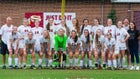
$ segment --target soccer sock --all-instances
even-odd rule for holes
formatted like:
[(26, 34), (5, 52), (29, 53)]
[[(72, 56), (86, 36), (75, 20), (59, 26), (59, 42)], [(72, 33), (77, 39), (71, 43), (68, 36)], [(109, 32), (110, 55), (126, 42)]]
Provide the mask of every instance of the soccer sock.
[(110, 59), (109, 61), (108, 59), (108, 67), (111, 67), (111, 63), (112, 64)]
[(73, 61), (74, 60), (70, 59), (69, 58), (70, 66), (72, 66)]
[(15, 66), (18, 66), (18, 58), (15, 58)]
[(8, 61), (9, 66), (13, 65), (12, 64), (12, 57), (11, 59), (9, 56)]
[(125, 61), (125, 57), (123, 57), (122, 60), (122, 67), (124, 67)]
[(66, 66), (66, 61), (63, 61), (63, 66)]
[(113, 61), (113, 65), (116, 69), (117, 67), (117, 63), (115, 58)]
[(42, 59), (40, 57), (38, 60), (38, 65), (42, 65)]
[(48, 66), (48, 58), (45, 58), (46, 66)]
[(52, 66), (52, 59), (49, 59), (49, 66)]
[(89, 59), (89, 67), (93, 66), (92, 65), (92, 60)]
[(75, 66), (78, 66), (78, 58), (75, 58)]
[(83, 60), (80, 60), (80, 66), (83, 67)]
[(120, 67), (120, 61), (121, 61), (119, 57), (117, 60), (117, 66)]

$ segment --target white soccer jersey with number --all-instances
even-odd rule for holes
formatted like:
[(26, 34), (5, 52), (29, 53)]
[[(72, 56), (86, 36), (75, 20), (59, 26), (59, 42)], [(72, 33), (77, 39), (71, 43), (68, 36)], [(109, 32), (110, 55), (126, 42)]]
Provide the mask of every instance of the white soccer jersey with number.
[(115, 38), (111, 38), (110, 41), (107, 37), (105, 40), (105, 47), (106, 49), (110, 49), (111, 52), (114, 52), (112, 51), (113, 49), (113, 44), (115, 46), (116, 41)]
[(124, 28), (118, 29), (120, 28), (117, 28), (116, 33), (116, 40), (120, 48), (121, 47), (126, 47), (126, 42), (122, 43), (121, 40), (124, 40), (127, 34), (127, 32)]
[(112, 26), (106, 26), (104, 29), (104, 34), (106, 37), (107, 33), (111, 33), (113, 38), (115, 37), (117, 27), (114, 25), (110, 25)]
[(28, 37), (28, 32), (32, 31), (31, 30), (31, 27), (29, 26), (20, 25), (18, 28), (18, 31), (24, 39), (27, 39)]
[(12, 24), (9, 28), (7, 25), (8, 24), (6, 24), (2, 26), (1, 29), (2, 41), (6, 44), (8, 44), (9, 39), (11, 34), (12, 34), (12, 30), (13, 26)]
[(92, 36), (90, 34), (89, 38), (90, 44), (90, 48), (88, 45), (86, 42), (87, 42), (87, 39), (84, 35), (83, 33), (80, 38), (81, 42), (84, 42), (81, 44), (84, 44), (84, 49), (82, 48), (84, 51), (86, 50), (90, 51), (88, 50), (92, 50)]
[[(17, 34), (11, 34), (9, 38), (8, 45), (8, 49), (11, 49), (9, 48), (14, 49), (19, 48), (17, 47), (19, 43), (18, 44), (18, 40), (20, 37), (21, 36), (19, 32), (15, 33)], [(11, 46), (12, 46), (12, 47), (11, 48)]]
[(35, 45), (35, 49), (36, 51), (40, 51), (41, 50), (40, 43), (40, 39), (42, 35), (43, 31), (43, 28), (41, 27), (35, 27), (33, 28), (32, 29), (33, 35), (33, 39), (37, 40), (36, 41)]

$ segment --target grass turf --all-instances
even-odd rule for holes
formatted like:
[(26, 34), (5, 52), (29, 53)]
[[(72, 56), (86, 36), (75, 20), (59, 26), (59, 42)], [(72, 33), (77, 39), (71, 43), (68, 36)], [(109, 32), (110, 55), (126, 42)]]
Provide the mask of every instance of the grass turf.
[[(115, 70), (117, 71), (111, 70), (86, 70), (88, 69), (80, 70), (64, 70), (52, 69), (54, 70), (46, 69), (41, 69), (43, 70), (35, 69), (37, 70), (29, 69), (16, 69), (18, 70), (13, 69), (11, 70), (7, 68), (6, 70), (1, 69), (1, 66), (0, 69), (0, 79), (140, 79), (140, 71), (136, 71), (122, 70)], [(0, 54), (0, 64), (2, 67), (2, 57)], [(31, 63), (30, 62), (30, 56), (29, 54), (27, 64)], [(37, 64), (37, 60), (36, 60), (36, 64)], [(37, 58), (35, 58), (38, 59), (38, 55)]]
[(0, 79), (140, 79), (140, 71), (136, 71), (122, 70), (113, 71), (107, 70), (48, 70), (46, 69), (38, 70), (39, 69), (35, 70), (29, 69), (23, 70), (25, 69), (12, 70), (8, 69), (4, 70), (0, 69)]

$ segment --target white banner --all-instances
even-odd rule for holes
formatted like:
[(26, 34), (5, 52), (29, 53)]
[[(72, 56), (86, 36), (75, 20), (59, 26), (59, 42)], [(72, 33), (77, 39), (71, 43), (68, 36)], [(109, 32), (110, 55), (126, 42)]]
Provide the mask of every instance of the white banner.
[[(44, 23), (43, 23), (45, 28), (46, 24), (47, 25), (49, 18), (53, 18), (54, 19), (54, 23), (55, 25), (59, 25), (61, 20), (61, 13), (57, 12), (44, 12), (43, 14), (44, 18), (42, 19), (44, 19)], [(74, 13), (65, 13), (66, 24), (69, 26), (73, 25), (72, 24), (71, 20), (76, 17), (76, 14)]]

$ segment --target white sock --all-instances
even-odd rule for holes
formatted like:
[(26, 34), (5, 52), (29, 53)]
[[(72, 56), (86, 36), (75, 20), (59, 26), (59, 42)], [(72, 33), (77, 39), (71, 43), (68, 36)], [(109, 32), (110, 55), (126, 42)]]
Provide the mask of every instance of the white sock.
[(110, 59), (109, 61), (108, 59), (108, 67), (111, 67), (111, 63), (112, 64)]
[(73, 59), (69, 59), (70, 66), (72, 66), (73, 62)]
[(48, 58), (45, 58), (46, 66), (48, 66)]
[(18, 66), (18, 58), (15, 58), (15, 66)]
[(38, 65), (42, 65), (42, 59), (40, 57), (38, 60)]
[(119, 57), (117, 60), (117, 66), (120, 67), (120, 61), (121, 61)]
[(123, 57), (122, 60), (122, 67), (124, 67), (125, 61), (125, 57)]
[(64, 60), (63, 62), (63, 66), (66, 66), (66, 62)]
[(92, 60), (89, 59), (89, 67), (93, 66), (92, 65)]
[(116, 69), (117, 67), (117, 63), (115, 58), (113, 61), (113, 65)]
[(49, 66), (52, 66), (52, 59), (49, 59)]
[(75, 66), (78, 66), (78, 58), (75, 58)]
[(80, 65), (82, 68), (83, 64), (83, 60), (80, 60)]
[(9, 57), (8, 60), (8, 65), (11, 66), (12, 64), (12, 58)]

